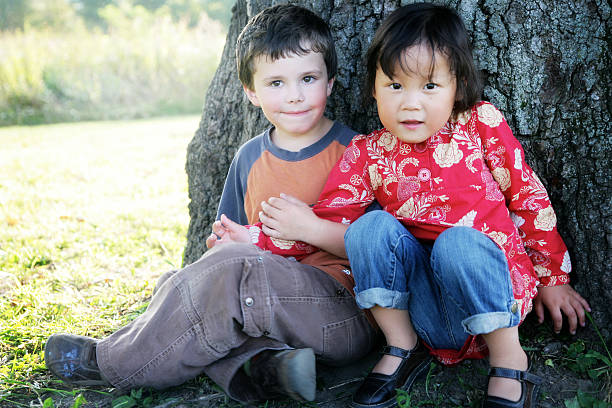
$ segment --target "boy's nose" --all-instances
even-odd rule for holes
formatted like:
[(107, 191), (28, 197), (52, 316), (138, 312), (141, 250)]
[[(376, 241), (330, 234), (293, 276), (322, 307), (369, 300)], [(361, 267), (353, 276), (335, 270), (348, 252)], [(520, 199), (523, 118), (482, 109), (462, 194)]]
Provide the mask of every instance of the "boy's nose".
[(302, 102), (304, 99), (304, 94), (302, 88), (298, 86), (292, 86), (294, 87), (289, 87), (287, 95), (287, 101), (290, 103), (295, 103)]

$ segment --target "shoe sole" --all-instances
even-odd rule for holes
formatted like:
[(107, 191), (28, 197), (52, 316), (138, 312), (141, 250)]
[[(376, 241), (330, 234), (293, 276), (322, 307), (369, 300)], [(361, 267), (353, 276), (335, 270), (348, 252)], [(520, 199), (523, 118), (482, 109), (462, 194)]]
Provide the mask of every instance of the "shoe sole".
[(284, 354), (288, 354), (281, 359), (281, 364), (278, 369), (279, 375), (279, 380), (288, 396), (299, 401), (314, 401), (316, 392), (316, 369), (315, 356), (312, 349), (306, 348), (307, 349), (287, 350)]
[[(408, 377), (406, 382), (399, 388), (405, 391), (409, 390), (417, 379), (421, 377), (430, 364), (433, 359), (430, 355), (424, 360), (420, 366), (416, 367), (414, 371)], [(378, 404), (360, 404), (352, 401), (350, 405), (351, 408), (390, 408), (398, 406), (397, 398), (393, 398), (389, 400)]]

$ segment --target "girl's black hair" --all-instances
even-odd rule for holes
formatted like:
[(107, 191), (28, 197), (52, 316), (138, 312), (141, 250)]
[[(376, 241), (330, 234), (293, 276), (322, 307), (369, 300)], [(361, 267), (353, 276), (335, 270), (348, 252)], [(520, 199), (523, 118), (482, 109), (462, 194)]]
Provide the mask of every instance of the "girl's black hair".
[[(482, 85), (480, 76), (474, 64), (468, 34), (460, 17), (454, 10), (444, 6), (427, 3), (416, 3), (398, 8), (385, 19), (377, 30), (366, 55), (366, 62), (367, 70), (364, 89), (364, 95), (369, 101), (374, 93), (375, 80), (378, 67), (391, 79), (394, 75), (394, 71), (399, 65), (402, 69), (407, 70), (406, 64), (404, 60), (404, 51), (411, 46), (421, 45), (430, 47), (433, 59), (436, 51), (446, 56), (449, 62), (451, 73), (455, 75), (457, 86), (457, 99), (454, 106), (454, 112), (459, 113), (468, 109), (481, 99)], [(432, 73), (435, 62), (432, 58)]]

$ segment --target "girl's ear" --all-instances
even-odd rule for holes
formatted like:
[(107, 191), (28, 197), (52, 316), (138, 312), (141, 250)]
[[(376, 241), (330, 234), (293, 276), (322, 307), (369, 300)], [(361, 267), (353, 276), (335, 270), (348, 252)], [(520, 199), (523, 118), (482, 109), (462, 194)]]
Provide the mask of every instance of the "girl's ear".
[(250, 102), (255, 106), (260, 107), (260, 104), (255, 91), (250, 89), (245, 85), (243, 85), (243, 90)]

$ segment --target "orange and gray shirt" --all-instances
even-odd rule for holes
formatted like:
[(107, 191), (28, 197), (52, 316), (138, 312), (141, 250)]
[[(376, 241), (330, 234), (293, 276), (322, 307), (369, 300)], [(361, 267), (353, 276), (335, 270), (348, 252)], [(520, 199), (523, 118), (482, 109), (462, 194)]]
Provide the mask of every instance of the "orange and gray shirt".
[[(217, 220), (222, 213), (234, 221), (243, 225), (254, 224), (259, 221), (260, 203), (274, 196), (278, 197), (282, 193), (289, 194), (311, 205), (316, 203), (332, 168), (342, 156), (346, 148), (357, 133), (343, 124), (335, 122), (327, 134), (317, 142), (297, 152), (281, 149), (272, 143), (269, 129), (250, 140), (240, 147), (232, 161), (225, 183), (217, 214)], [(318, 251), (299, 261), (314, 266), (328, 273), (352, 292), (354, 284), (347, 260), (339, 258), (324, 251)]]

